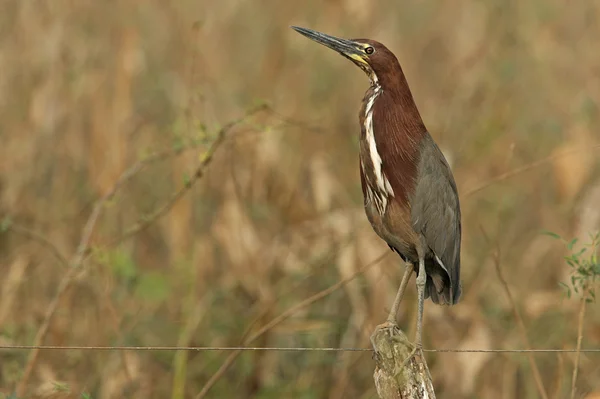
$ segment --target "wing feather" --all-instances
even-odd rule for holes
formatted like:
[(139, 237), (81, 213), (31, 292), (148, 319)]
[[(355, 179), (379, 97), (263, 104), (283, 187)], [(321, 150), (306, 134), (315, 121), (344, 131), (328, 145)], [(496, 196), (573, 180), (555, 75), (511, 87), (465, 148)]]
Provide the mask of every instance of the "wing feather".
[(428, 277), (428, 292), (434, 302), (442, 301), (452, 304), (457, 302), (461, 293), (460, 274), (461, 215), (457, 187), (450, 168), (442, 153), (428, 133), (422, 139), (417, 182), (411, 204), (411, 218), (414, 229), (420, 234), (426, 245), (426, 266)]

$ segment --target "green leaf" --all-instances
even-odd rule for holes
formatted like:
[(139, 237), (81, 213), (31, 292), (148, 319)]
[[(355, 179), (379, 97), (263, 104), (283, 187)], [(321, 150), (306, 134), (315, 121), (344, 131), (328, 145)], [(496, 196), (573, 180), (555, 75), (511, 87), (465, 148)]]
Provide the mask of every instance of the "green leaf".
[(68, 384), (64, 382), (55, 382), (54, 381), (53, 386), (54, 391), (59, 392), (70, 392), (70, 389)]
[(181, 137), (178, 136), (174, 138), (172, 145), (172, 149), (174, 152), (178, 152), (182, 151), (185, 147), (184, 139)]
[(584, 254), (587, 250), (587, 248), (583, 248), (575, 254), (574, 255), (575, 257), (579, 257)]
[(578, 269), (578, 273), (581, 275), (580, 278), (582, 281), (585, 277), (589, 277), (591, 274), (589, 270), (585, 267), (581, 267)]
[(189, 175), (190, 174), (184, 173), (183, 180), (185, 186), (189, 186), (191, 183), (191, 179)]
[(253, 108), (268, 106), (268, 104), (267, 100), (260, 98), (255, 98), (253, 101), (253, 105), (252, 103)]
[(135, 295), (141, 299), (150, 301), (161, 302), (167, 299), (170, 293), (170, 288), (169, 283), (165, 277), (161, 273), (155, 272), (149, 272), (140, 276), (135, 289)]
[(204, 134), (208, 131), (206, 124), (205, 124), (202, 122), (198, 122), (196, 127), (198, 132)]
[(541, 230), (541, 234), (549, 236), (556, 239), (562, 239), (562, 237), (556, 233), (552, 232), (548, 230)]
[(12, 223), (12, 218), (11, 220), (10, 216), (5, 216), (0, 223), (0, 233), (3, 233), (7, 231), (10, 227)]
[(578, 241), (578, 239), (577, 238), (573, 238), (567, 245), (568, 250), (571, 251), (572, 251), (572, 250), (574, 246)]
[(118, 249), (110, 252), (109, 257), (110, 266), (114, 274), (123, 279), (128, 280), (134, 278), (137, 274), (137, 268), (135, 262), (129, 253), (125, 251)]

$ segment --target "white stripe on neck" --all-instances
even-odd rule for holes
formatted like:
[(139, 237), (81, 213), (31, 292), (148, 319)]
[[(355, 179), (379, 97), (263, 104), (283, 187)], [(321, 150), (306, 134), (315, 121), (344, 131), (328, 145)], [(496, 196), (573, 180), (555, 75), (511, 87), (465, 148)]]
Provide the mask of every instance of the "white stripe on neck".
[[(388, 196), (393, 196), (394, 192), (389, 181), (383, 172), (382, 167), (382, 159), (377, 149), (377, 145), (374, 134), (373, 125), (373, 108), (376, 98), (382, 93), (382, 89), (374, 73), (371, 79), (373, 84), (373, 93), (367, 102), (365, 109), (365, 117), (364, 124), (370, 157), (376, 181), (371, 183), (375, 185), (369, 189), (377, 190), (379, 195), (372, 195), (375, 193), (370, 193), (370, 197), (374, 197), (376, 206), (380, 214), (384, 214), (387, 206)], [(367, 181), (369, 175), (365, 174)]]

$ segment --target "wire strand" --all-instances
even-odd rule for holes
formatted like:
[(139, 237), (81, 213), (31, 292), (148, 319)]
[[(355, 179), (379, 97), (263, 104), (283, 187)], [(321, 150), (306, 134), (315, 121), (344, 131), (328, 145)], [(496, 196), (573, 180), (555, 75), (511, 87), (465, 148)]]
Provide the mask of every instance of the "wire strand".
[[(175, 346), (45, 346), (23, 345), (0, 345), (0, 350), (75, 350), (98, 351), (189, 351), (269, 351), (292, 352), (372, 352), (373, 350), (369, 348), (351, 348), (317, 347), (313, 348), (305, 347), (197, 347)], [(423, 349), (424, 352), (443, 353), (576, 353), (577, 349)], [(581, 349), (580, 353), (600, 353), (600, 349), (595, 349)]]

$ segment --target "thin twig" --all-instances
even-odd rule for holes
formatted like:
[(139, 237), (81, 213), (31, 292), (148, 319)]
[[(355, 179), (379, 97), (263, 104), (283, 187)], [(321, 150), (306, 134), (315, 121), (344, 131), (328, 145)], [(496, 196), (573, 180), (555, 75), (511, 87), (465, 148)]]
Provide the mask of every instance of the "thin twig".
[(124, 233), (115, 240), (115, 243), (119, 243), (136, 234), (144, 230), (159, 218), (166, 214), (175, 204), (182, 197), (193, 187), (196, 181), (203, 177), (206, 169), (212, 160), (214, 155), (219, 147), (223, 144), (229, 131), (234, 127), (260, 111), (268, 109), (268, 106), (263, 104), (252, 109), (245, 115), (227, 124), (220, 129), (211, 145), (203, 155), (202, 160), (195, 170), (190, 179), (161, 206), (154, 210), (151, 214), (147, 215), (130, 227), (126, 229)]
[[(285, 311), (263, 326), (257, 331), (245, 339), (242, 344), (244, 346), (250, 344), (266, 332), (278, 325), (293, 315), (300, 310), (329, 295), (342, 287), (346, 284), (353, 280), (368, 269), (378, 263), (389, 254), (386, 252), (371, 262), (365, 265), (349, 276), (341, 280), (324, 290), (302, 301)], [(243, 349), (237, 349), (228, 356), (225, 361), (213, 376), (209, 380), (202, 389), (196, 396), (195, 399), (201, 399), (205, 397), (209, 391), (224, 374), (229, 368), (240, 354)]]
[[(119, 189), (139, 173), (151, 165), (174, 156), (178, 156), (184, 152), (200, 148), (205, 143), (193, 142), (180, 147), (157, 151), (145, 156), (134, 164), (126, 171), (121, 176), (112, 188), (104, 202), (112, 199)], [(108, 245), (114, 246), (129, 238), (150, 225), (152, 221), (168, 212), (181, 196), (189, 190), (188, 184), (173, 196), (163, 205), (125, 231), (122, 235)], [(296, 126), (308, 130), (315, 129), (277, 113), (265, 103), (251, 109), (242, 117), (223, 127), (217, 134), (218, 145), (222, 145), (228, 130), (246, 120), (260, 111), (267, 111), (281, 121), (279, 126)], [(69, 266), (70, 262), (66, 258), (50, 240), (40, 233), (15, 224), (10, 222), (5, 229), (25, 236), (49, 248), (57, 259), (65, 266)], [(204, 172), (217, 148), (214, 142), (207, 152), (208, 159), (205, 155), (202, 165), (195, 171), (194, 180), (198, 180)], [(91, 253), (89, 246), (84, 255), (84, 262)]]
[(557, 363), (556, 374), (554, 379), (555, 381), (555, 385), (553, 399), (558, 399), (563, 395), (561, 395), (564, 377), (563, 379), (564, 372), (563, 374), (564, 364), (564, 357), (561, 353), (557, 353)]
[(583, 327), (585, 315), (587, 299), (587, 295), (586, 294), (587, 290), (584, 285), (582, 295), (580, 301), (580, 306), (578, 320), (578, 333), (575, 359), (575, 363), (572, 376), (571, 391), (571, 399), (575, 399), (576, 388), (576, 384), (578, 376), (578, 371), (580, 359), (581, 352), (581, 348), (583, 337)]
[[(86, 251), (89, 245), (90, 239), (104, 203), (112, 194), (117, 188), (117, 183), (113, 189), (99, 200), (95, 206), (83, 229), (82, 236), (75, 255), (70, 265), (70, 268), (61, 281), (54, 297), (46, 310), (43, 322), (39, 328), (34, 339), (34, 346), (40, 346), (44, 340), (48, 332), (50, 324), (61, 300), (77, 274), (78, 273)], [(30, 352), (24, 370), (23, 375), (16, 388), (16, 395), (21, 397), (25, 395), (26, 386), (32, 371), (34, 369), (39, 353), (39, 349), (35, 349)]]
[[(37, 332), (32, 346), (37, 348), (31, 351), (27, 360), (22, 377), (15, 390), (17, 396), (24, 396), (28, 381), (37, 361), (39, 350), (48, 332), (49, 328), (60, 302), (80, 271), (83, 262), (90, 254), (89, 248), (91, 238), (97, 222), (106, 202), (110, 200), (125, 183), (138, 173), (153, 160), (165, 156), (163, 152), (150, 160), (145, 159), (136, 163), (119, 177), (110, 190), (103, 195), (96, 203), (83, 229), (81, 238), (74, 256), (69, 264), (70, 268), (61, 281), (57, 290), (45, 313), (43, 321)], [(171, 198), (164, 206), (160, 208), (149, 218), (129, 229), (124, 235), (126, 237), (137, 233), (168, 211), (193, 185), (203, 174), (206, 167), (210, 162), (214, 153), (224, 139), (226, 134), (231, 128), (260, 111), (266, 109), (267, 105), (261, 105), (252, 109), (242, 117), (224, 126), (219, 132), (216, 139), (208, 150), (196, 171), (192, 180), (176, 193)]]
[[(496, 250), (494, 251), (493, 258), (498, 277), (501, 282), (507, 296), (511, 305), (514, 317), (517, 322), (522, 338), (527, 349), (527, 355), (538, 392), (542, 399), (548, 399), (548, 396), (545, 390), (540, 373), (534, 358), (531, 354), (531, 345), (529, 341), (526, 328), (523, 320), (520, 314), (507, 282), (504, 278), (500, 264), (500, 249), (498, 245), (496, 245)], [(483, 231), (485, 239), (489, 241), (487, 235)]]
[[(119, 189), (123, 183), (127, 181), (141, 169), (142, 165), (138, 163), (133, 167), (127, 170), (116, 182), (111, 189), (100, 198), (96, 203), (83, 229), (80, 241), (75, 254), (72, 260), (69, 264), (70, 268), (61, 281), (55, 295), (46, 310), (43, 321), (36, 334), (33, 346), (41, 346), (48, 332), (50, 324), (63, 297), (79, 272), (87, 252), (94, 229), (105, 203), (111, 199)], [(24, 396), (27, 383), (36, 363), (39, 353), (39, 349), (34, 349), (30, 353), (26, 363), (22, 377), (17, 386), (16, 391), (17, 396)]]
[(64, 266), (69, 266), (69, 262), (65, 256), (61, 252), (47, 237), (40, 233), (14, 223), (11, 221), (7, 228), (7, 231), (12, 231), (12, 232), (26, 237), (32, 240), (37, 242), (50, 250), (50, 251), (59, 262)]
[(494, 177), (470, 189), (464, 191), (462, 195), (464, 197), (468, 197), (492, 185), (501, 181), (506, 180), (540, 166), (544, 164), (559, 158), (576, 153), (600, 148), (600, 143), (595, 145), (577, 148), (552, 155), (517, 168)]

